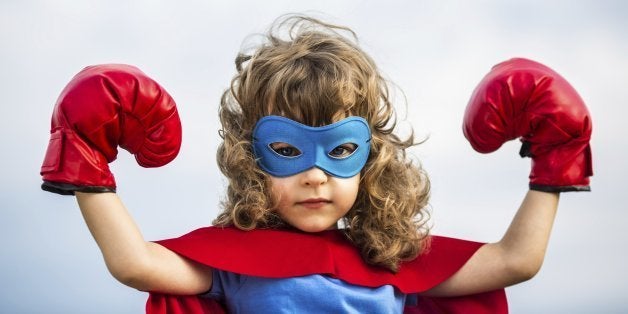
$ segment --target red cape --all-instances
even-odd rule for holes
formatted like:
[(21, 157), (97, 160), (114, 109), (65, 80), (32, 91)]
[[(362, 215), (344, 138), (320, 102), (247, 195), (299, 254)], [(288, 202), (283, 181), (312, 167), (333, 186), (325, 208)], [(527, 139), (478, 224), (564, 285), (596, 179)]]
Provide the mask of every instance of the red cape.
[[(246, 275), (274, 278), (280, 278), (320, 274), (328, 275), (359, 286), (376, 287), (388, 284), (407, 294), (420, 293), (426, 291), (447, 279), (462, 267), (466, 262), (483, 244), (475, 242), (443, 237), (432, 236), (429, 248), (414, 260), (402, 263), (398, 273), (393, 273), (383, 268), (366, 264), (355, 247), (338, 230), (333, 230), (316, 233), (307, 233), (291, 230), (268, 229), (243, 231), (233, 228), (208, 227), (195, 230), (179, 238), (157, 241), (161, 245), (187, 258), (214, 268)], [(407, 306), (404, 313), (469, 313), (473, 314), (494, 313), (508, 313), (505, 291), (501, 289), (490, 292), (458, 297), (441, 298), (420, 296), (416, 306)], [(181, 296), (161, 294), (152, 292), (146, 306), (147, 313), (153, 314), (192, 313), (224, 313), (223, 307), (216, 301), (195, 296)]]

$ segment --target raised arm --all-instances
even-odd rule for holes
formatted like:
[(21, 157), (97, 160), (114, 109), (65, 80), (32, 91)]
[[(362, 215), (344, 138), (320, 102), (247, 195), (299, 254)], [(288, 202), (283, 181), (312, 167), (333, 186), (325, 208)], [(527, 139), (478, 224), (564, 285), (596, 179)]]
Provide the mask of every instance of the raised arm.
[(516, 284), (531, 279), (540, 269), (544, 259), (558, 205), (559, 194), (529, 190), (504, 236), (499, 242), (486, 244), (479, 249), (472, 257), (459, 271), (446, 281), (429, 291), (427, 295), (444, 296), (453, 296), (470, 294), (494, 290)]
[(166, 293), (190, 295), (208, 291), (211, 286), (211, 269), (200, 264), (192, 262), (182, 257), (158, 244), (145, 241), (139, 229), (121, 201), (115, 193), (87, 193), (77, 192), (76, 197), (86, 223), (101, 251), (110, 273), (123, 284), (144, 291), (157, 291)]
[(107, 164), (116, 159), (118, 145), (134, 154), (138, 163), (145, 167), (155, 167), (164, 165), (173, 160), (178, 153), (181, 141), (181, 127), (175, 103), (164, 89), (138, 69), (131, 66), (118, 64), (87, 67), (73, 78), (62, 92), (54, 108), (51, 124), (51, 138), (41, 170), (44, 190), (64, 195), (76, 195), (85, 220), (100, 248), (111, 273), (122, 282), (138, 289), (187, 294), (206, 291), (211, 284), (211, 272), (187, 261), (162, 247), (144, 240), (139, 230), (115, 193), (116, 184)]
[(524, 142), (519, 155), (532, 158), (532, 169), (530, 175), (530, 189), (500, 242), (483, 245), (455, 276), (428, 292), (435, 295), (460, 295), (487, 291), (512, 285), (532, 278), (539, 270), (543, 262), (558, 205), (559, 193), (570, 191), (589, 191), (589, 178), (592, 174), (591, 150), (589, 144), (592, 129), (590, 116), (584, 103), (572, 86), (558, 74), (549, 68), (534, 61), (523, 59), (512, 59), (495, 66), (476, 88), (466, 109), (463, 128), (465, 136), (476, 151), (487, 153), (497, 150), (504, 142), (517, 138)]

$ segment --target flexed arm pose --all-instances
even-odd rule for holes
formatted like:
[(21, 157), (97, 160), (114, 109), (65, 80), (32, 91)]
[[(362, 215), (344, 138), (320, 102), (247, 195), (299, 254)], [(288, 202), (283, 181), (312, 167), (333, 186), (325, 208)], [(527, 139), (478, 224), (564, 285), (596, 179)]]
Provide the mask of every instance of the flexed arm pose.
[(548, 67), (532, 60), (516, 58), (498, 64), (484, 77), (473, 93), (466, 109), (463, 124), (463, 133), (477, 152), (489, 153), (498, 149), (504, 142), (518, 138), (522, 140), (521, 157), (531, 157), (530, 188), (506, 233), (500, 241), (483, 246), (458, 273), (430, 293), (456, 294), (483, 291), (487, 289), (508, 286), (531, 278), (539, 271), (544, 258), (558, 205), (559, 193), (571, 191), (589, 191), (589, 177), (593, 175), (590, 142), (592, 122), (587, 108), (575, 89), (560, 75)]
[(182, 293), (196, 293), (209, 289), (212, 274), (204, 267), (189, 261), (155, 243), (145, 241), (140, 231), (115, 192), (117, 184), (107, 164), (116, 159), (118, 145), (134, 155), (138, 164), (144, 167), (156, 167), (165, 165), (174, 159), (179, 151), (181, 140), (181, 125), (175, 102), (166, 90), (136, 67), (119, 64), (106, 64), (86, 67), (70, 81), (60, 95), (53, 112), (51, 127), (51, 138), (41, 170), (44, 190), (65, 195), (75, 194), (85, 221), (100, 248), (107, 266), (114, 277), (123, 283), (138, 289)]

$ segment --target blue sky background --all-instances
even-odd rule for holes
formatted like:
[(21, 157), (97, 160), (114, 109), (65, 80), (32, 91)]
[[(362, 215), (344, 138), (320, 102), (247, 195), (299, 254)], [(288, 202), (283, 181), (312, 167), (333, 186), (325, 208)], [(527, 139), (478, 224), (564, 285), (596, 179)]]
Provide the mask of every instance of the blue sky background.
[(433, 186), (432, 206), (434, 233), (482, 241), (496, 241), (501, 237), (526, 191), (530, 160), (518, 158), (518, 144), (513, 141), (489, 156), (473, 152), (461, 133), (461, 121), (466, 103), (475, 85), (494, 63), (517, 56), (535, 59), (551, 66), (571, 82), (589, 106), (594, 122), (593, 146), (595, 175), (592, 179), (592, 193), (564, 193), (543, 270), (533, 280), (508, 289), (511, 313), (628, 313), (628, 245), (626, 188), (628, 143), (628, 3), (620, 1), (319, 1), (315, 3), (292, 1), (30, 1), (0, 1), (0, 86), (3, 115), (0, 125), (2, 154), (0, 192), (0, 313), (142, 313), (146, 295), (118, 283), (110, 275), (72, 197), (63, 197), (40, 191), (39, 169), (48, 141), (50, 115), (57, 96), (69, 79), (86, 65), (111, 62), (135, 64), (166, 87), (178, 103), (184, 129), (184, 140), (180, 156), (166, 167), (148, 170), (138, 167), (124, 150), (112, 167), (118, 182), (120, 194), (148, 240), (173, 237), (211, 223), (226, 185), (215, 164), (215, 150), (218, 144), (217, 103), (235, 71), (233, 60), (245, 36), (264, 30), (278, 15), (289, 12), (312, 12), (328, 21), (352, 27), (384, 73), (406, 93), (408, 107), (399, 106), (405, 131), (412, 125), (419, 136), (429, 136), (427, 143), (411, 150), (431, 175)]

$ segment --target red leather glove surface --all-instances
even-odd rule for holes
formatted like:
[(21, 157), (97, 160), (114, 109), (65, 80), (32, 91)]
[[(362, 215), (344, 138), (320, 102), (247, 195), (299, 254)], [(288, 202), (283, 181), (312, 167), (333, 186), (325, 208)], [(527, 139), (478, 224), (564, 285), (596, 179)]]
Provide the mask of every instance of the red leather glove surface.
[(121, 64), (106, 64), (86, 67), (71, 80), (61, 93), (53, 111), (51, 123), (51, 137), (41, 170), (43, 182), (42, 189), (59, 194), (72, 195), (75, 191), (92, 192), (115, 192), (116, 186), (114, 177), (107, 164), (116, 159), (118, 145), (135, 155), (136, 160), (142, 167), (157, 167), (162, 166), (173, 160), (179, 152), (182, 134), (180, 121), (175, 102), (169, 94), (157, 83), (135, 67)]
[(463, 132), (475, 150), (482, 153), (487, 153), (497, 150), (504, 142), (517, 138), (523, 142), (520, 156), (532, 158), (532, 167), (530, 175), (530, 189), (552, 192), (579, 191), (589, 191), (589, 177), (593, 175), (591, 151), (589, 143), (592, 131), (592, 122), (587, 107), (576, 91), (566, 80), (553, 70), (535, 61), (517, 58), (497, 64), (483, 79), (476, 88), (466, 108), (463, 124)]

